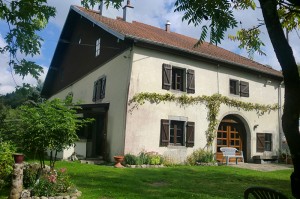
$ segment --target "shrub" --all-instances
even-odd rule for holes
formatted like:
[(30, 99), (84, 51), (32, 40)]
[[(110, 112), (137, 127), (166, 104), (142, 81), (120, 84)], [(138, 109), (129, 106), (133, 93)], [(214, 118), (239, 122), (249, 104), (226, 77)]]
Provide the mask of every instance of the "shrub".
[(199, 150), (195, 150), (192, 154), (187, 157), (187, 164), (192, 165), (196, 165), (196, 163), (209, 163), (215, 161), (213, 160), (214, 158), (214, 154), (210, 151), (202, 149), (197, 149)]
[(32, 163), (34, 164), (25, 164), (23, 172), (23, 184), (24, 188), (29, 189), (27, 188), (32, 188), (36, 182), (39, 176), (40, 167), (39, 166), (37, 163)]
[(37, 184), (33, 187), (32, 191), (32, 195), (35, 196), (54, 196), (59, 195), (62, 193), (68, 193), (68, 191), (73, 189), (72, 188), (73, 184), (71, 183), (69, 175), (67, 175), (65, 167), (59, 170), (60, 171), (53, 170), (42, 175), (39, 179)]
[(125, 157), (125, 163), (131, 165), (140, 165), (147, 164), (154, 165), (158, 165), (163, 163), (163, 157), (156, 152), (147, 152), (143, 151), (139, 153), (138, 156), (136, 156), (132, 154), (126, 154)]
[(146, 153), (148, 152), (143, 151), (139, 153), (137, 160), (137, 164), (139, 165), (148, 164), (150, 163), (150, 159), (148, 154)]
[(131, 154), (126, 154), (124, 158), (125, 158), (125, 163), (129, 165), (136, 165), (137, 163), (137, 157), (135, 155)]
[(163, 157), (157, 153), (155, 152), (150, 152), (148, 153), (147, 153), (149, 160), (149, 164), (154, 165), (158, 165), (162, 164), (163, 160)]
[(13, 169), (14, 160), (12, 154), (16, 151), (16, 147), (10, 142), (0, 142), (0, 190), (5, 186), (10, 184), (11, 180), (11, 177)]

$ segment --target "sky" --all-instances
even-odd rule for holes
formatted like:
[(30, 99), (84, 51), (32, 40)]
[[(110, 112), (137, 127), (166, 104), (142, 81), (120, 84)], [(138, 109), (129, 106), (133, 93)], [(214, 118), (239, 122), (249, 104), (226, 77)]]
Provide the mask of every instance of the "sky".
[[(175, 0), (131, 0), (131, 3), (134, 7), (133, 20), (152, 25), (157, 27), (164, 28), (166, 21), (169, 20), (171, 24), (171, 31), (186, 35), (195, 38), (199, 38), (201, 32), (200, 27), (194, 27), (192, 24), (188, 25), (186, 21), (182, 21), (183, 13), (178, 12), (174, 12), (174, 4)], [(49, 5), (54, 6), (57, 12), (55, 18), (52, 18), (46, 28), (42, 31), (38, 33), (44, 40), (41, 49), (41, 53), (31, 58), (30, 59), (35, 61), (44, 68), (44, 73), (40, 76), (40, 80), (44, 80), (51, 62), (59, 37), (71, 5), (80, 5), (80, 0), (48, 0)], [(20, 86), (24, 83), (29, 83), (36, 86), (37, 81), (30, 76), (23, 78), (11, 73), (8, 65), (9, 55), (7, 54), (0, 54), (0, 95), (2, 95), (14, 91), (16, 86)], [(280, 66), (278, 62), (269, 39), (266, 29), (262, 29), (263, 33), (261, 38), (265, 44), (263, 51), (268, 55), (266, 56), (254, 55), (254, 60), (263, 64), (271, 66), (276, 70), (280, 70)], [(239, 11), (235, 12), (236, 20), (244, 22), (238, 28), (248, 28), (258, 24), (258, 20), (262, 18), (261, 10), (257, 9), (254, 11)], [(289, 39), (297, 63), (300, 63), (300, 47), (299, 43), (300, 39), (300, 30), (299, 33), (293, 32), (289, 34)], [(248, 56), (246, 50), (242, 50), (238, 48), (238, 43), (228, 40), (226, 35), (225, 38), (219, 46), (223, 48), (231, 51), (246, 57)], [(7, 32), (7, 26), (4, 21), (0, 21), (0, 46), (4, 46), (5, 44), (4, 38)], [(122, 8), (118, 11), (110, 7), (106, 12), (106, 16), (113, 18), (118, 16), (122, 16)], [(229, 30), (227, 34), (235, 35), (236, 29)], [(95, 6), (95, 11), (99, 6)], [(125, 4), (126, 0), (122, 3)], [(19, 55), (20, 57), (25, 56)]]

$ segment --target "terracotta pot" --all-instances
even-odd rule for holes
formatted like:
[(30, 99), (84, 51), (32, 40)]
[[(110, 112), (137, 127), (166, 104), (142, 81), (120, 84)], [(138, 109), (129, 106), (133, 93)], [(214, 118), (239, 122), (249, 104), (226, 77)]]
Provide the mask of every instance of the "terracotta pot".
[(115, 163), (114, 167), (119, 168), (125, 167), (121, 164), (124, 160), (124, 156), (114, 156), (114, 157), (116, 164)]
[(23, 162), (24, 158), (24, 154), (18, 153), (14, 154), (13, 153), (15, 163), (18, 164), (24, 163)]

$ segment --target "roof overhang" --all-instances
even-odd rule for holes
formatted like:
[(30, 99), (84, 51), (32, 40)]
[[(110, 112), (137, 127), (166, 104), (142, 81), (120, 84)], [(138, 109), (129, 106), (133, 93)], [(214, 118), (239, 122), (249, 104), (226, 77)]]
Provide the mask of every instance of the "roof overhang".
[(257, 74), (261, 74), (278, 80), (281, 81), (283, 80), (283, 76), (270, 73), (270, 72), (260, 70), (250, 66), (235, 63), (235, 62), (230, 61), (205, 54), (180, 48), (162, 43), (156, 42), (142, 38), (137, 37), (130, 35), (131, 36), (126, 36), (126, 38), (134, 40), (135, 45), (137, 46), (149, 48), (166, 52), (172, 52), (173, 54), (177, 54), (181, 56), (184, 56), (214, 64), (219, 65), (230, 67), (232, 68), (245, 70), (256, 73)]

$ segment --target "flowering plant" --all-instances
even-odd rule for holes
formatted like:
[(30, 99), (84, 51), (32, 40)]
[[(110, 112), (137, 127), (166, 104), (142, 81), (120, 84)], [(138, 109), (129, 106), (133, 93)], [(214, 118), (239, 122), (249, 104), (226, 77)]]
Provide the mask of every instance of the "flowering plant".
[(52, 170), (43, 174), (38, 180), (36, 184), (33, 188), (32, 191), (32, 195), (35, 196), (55, 196), (60, 194), (61, 193), (67, 193), (73, 185), (70, 181), (70, 178), (66, 171), (67, 171), (66, 168), (62, 168), (57, 171), (56, 170)]

